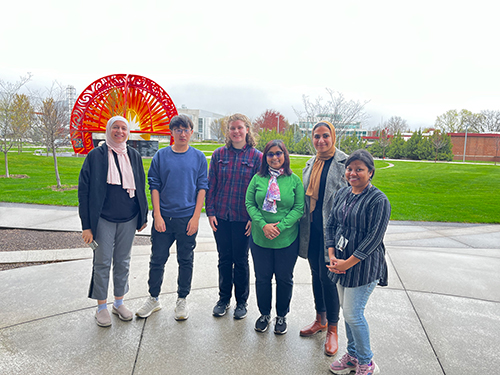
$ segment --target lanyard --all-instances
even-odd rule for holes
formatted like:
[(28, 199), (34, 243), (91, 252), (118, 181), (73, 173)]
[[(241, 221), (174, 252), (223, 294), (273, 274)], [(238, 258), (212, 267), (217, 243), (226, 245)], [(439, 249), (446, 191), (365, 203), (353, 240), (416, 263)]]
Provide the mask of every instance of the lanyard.
[(350, 193), (346, 198), (343, 205), (342, 212), (342, 224), (343, 228), (345, 226), (345, 222), (347, 217), (359, 198), (359, 197), (361, 194), (356, 195), (356, 196), (351, 202), (347, 208), (347, 210), (346, 211), (347, 200), (349, 199)]
[[(361, 193), (356, 195), (356, 196), (351, 202), (347, 208), (347, 212), (346, 209), (347, 201), (348, 201), (350, 194), (348, 195), (347, 196), (344, 202), (342, 210), (342, 214), (343, 216), (342, 221), (342, 225), (345, 226), (345, 222), (347, 218), (347, 217), (354, 206), (361, 195), (365, 193), (365, 192), (373, 185), (369, 184), (367, 186)], [(351, 191), (352, 193), (352, 188)]]

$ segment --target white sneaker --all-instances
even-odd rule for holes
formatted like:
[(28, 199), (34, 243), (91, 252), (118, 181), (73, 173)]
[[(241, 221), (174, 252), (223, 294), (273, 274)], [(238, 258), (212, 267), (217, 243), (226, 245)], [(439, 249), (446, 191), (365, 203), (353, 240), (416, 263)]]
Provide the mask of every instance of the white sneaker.
[(185, 320), (188, 318), (189, 314), (187, 306), (187, 302), (185, 298), (178, 298), (176, 303), (175, 314), (175, 320), (180, 321)]
[(157, 311), (161, 309), (161, 305), (159, 301), (155, 298), (150, 296), (145, 302), (141, 308), (136, 312), (137, 317), (145, 318), (149, 317), (152, 313)]

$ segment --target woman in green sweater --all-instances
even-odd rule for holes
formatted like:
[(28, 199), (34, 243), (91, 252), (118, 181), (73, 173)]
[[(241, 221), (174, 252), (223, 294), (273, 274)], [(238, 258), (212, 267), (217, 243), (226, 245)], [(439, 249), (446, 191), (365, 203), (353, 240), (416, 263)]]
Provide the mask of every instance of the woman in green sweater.
[(273, 140), (268, 143), (263, 152), (263, 158), (260, 170), (252, 179), (248, 187), (246, 195), (246, 208), (252, 220), (252, 232), (250, 246), (253, 259), (256, 279), (256, 290), (258, 307), (261, 314), (255, 325), (255, 330), (259, 332), (266, 331), (271, 319), (272, 279), (274, 274), (276, 281), (276, 309), (277, 314), (274, 332), (278, 334), (284, 334), (287, 330), (286, 315), (289, 309), (293, 286), (293, 271), (298, 255), (298, 221), (303, 214), (304, 206), (304, 189), (300, 178), (291, 171), (289, 155), (284, 143), (280, 140)]

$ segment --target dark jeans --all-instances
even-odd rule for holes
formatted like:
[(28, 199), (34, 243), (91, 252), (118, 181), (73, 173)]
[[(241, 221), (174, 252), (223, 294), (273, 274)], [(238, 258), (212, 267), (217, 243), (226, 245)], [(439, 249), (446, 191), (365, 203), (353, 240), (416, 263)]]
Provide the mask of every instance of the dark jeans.
[(149, 292), (152, 297), (158, 297), (160, 292), (163, 280), (164, 268), (170, 254), (170, 248), (175, 240), (177, 249), (178, 273), (178, 277), (177, 281), (178, 287), (177, 293), (179, 298), (184, 298), (190, 293), (193, 270), (194, 253), (194, 249), (196, 245), (196, 233), (190, 237), (186, 233), (187, 224), (192, 217), (178, 218), (173, 218), (163, 217), (166, 225), (166, 232), (158, 232), (154, 227), (154, 222), (151, 232), (151, 241), (152, 245), (150, 262), (149, 277), (148, 283), (149, 287)]
[(293, 271), (298, 255), (299, 242), (297, 238), (291, 245), (285, 248), (277, 249), (264, 248), (257, 245), (251, 239), (250, 244), (254, 265), (256, 281), (256, 290), (257, 302), (259, 310), (262, 315), (270, 315), (271, 311), (272, 291), (272, 279), (274, 274), (276, 281), (276, 311), (278, 316), (286, 316), (289, 310), (293, 287)]
[(328, 322), (332, 324), (337, 323), (339, 319), (339, 313), (340, 307), (338, 293), (336, 285), (328, 278), (328, 270), (326, 266), (324, 251), (324, 237), (322, 232), (317, 230), (313, 224), (311, 224), (310, 231), (310, 239), (308, 253), (308, 260), (310, 265), (312, 276), (312, 285), (315, 304), (315, 308), (318, 313), (326, 312)]
[(245, 227), (248, 222), (240, 222), (228, 221), (218, 218), (217, 219), (218, 224), (217, 231), (213, 233), (217, 244), (218, 256), (219, 286), (219, 297), (221, 301), (229, 303), (231, 298), (233, 285), (234, 283), (234, 291), (237, 304), (246, 303), (249, 295), (249, 266), (248, 259), (249, 237), (245, 235)]

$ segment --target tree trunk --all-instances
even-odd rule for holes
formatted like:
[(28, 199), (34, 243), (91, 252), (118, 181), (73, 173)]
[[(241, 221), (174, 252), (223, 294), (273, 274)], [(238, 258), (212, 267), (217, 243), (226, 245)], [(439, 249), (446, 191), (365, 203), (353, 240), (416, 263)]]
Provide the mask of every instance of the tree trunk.
[(59, 174), (58, 169), (57, 159), (56, 152), (55, 148), (53, 148), (53, 155), (55, 171), (57, 183), (57, 188), (61, 188), (61, 183)]
[(4, 151), (5, 167), (5, 174), (6, 178), (9, 178), (10, 177), (9, 173), (8, 162), (7, 151), (8, 150)]

